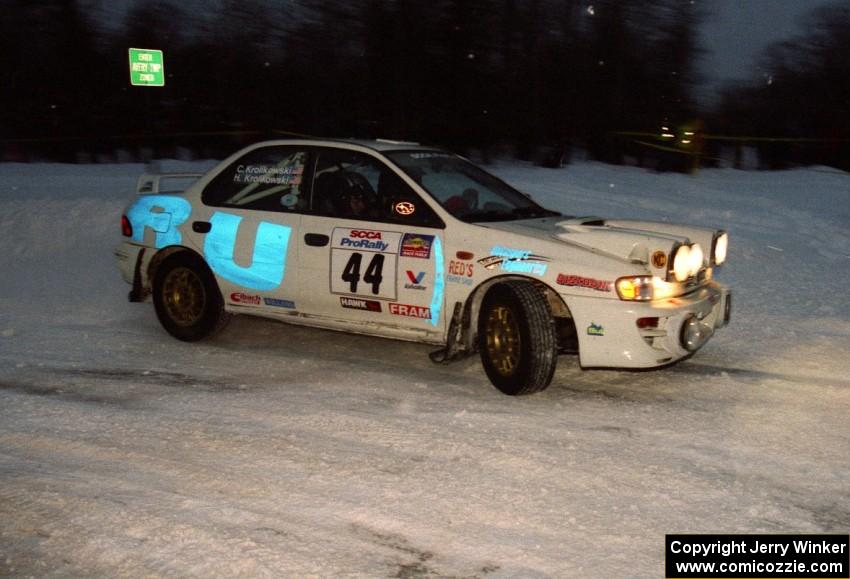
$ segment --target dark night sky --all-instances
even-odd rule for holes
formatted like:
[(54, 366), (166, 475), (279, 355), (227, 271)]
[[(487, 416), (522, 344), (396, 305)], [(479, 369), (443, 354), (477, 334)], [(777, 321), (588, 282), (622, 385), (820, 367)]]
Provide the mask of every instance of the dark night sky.
[(833, 0), (697, 0), (703, 2), (712, 14), (702, 29), (702, 42), (707, 51), (702, 61), (702, 71), (706, 78), (706, 96), (710, 98), (712, 88), (721, 85), (724, 81), (748, 79), (761, 75), (769, 75), (769, 71), (758, 70), (757, 65), (760, 52), (774, 42), (789, 39), (805, 32), (806, 15), (819, 6), (837, 2)]
[[(805, 16), (817, 6), (850, 0), (683, 0), (703, 3), (710, 15), (701, 32), (702, 43), (707, 52), (702, 59), (700, 68), (705, 80), (702, 97), (710, 101), (714, 89), (722, 85), (724, 81), (745, 79), (769, 72), (757, 70), (758, 57), (762, 50), (774, 42), (791, 38), (804, 32)], [(109, 26), (116, 26), (125, 15), (127, 7), (136, 1), (154, 4), (157, 0), (88, 0), (88, 4), (101, 20)], [(220, 4), (219, 0), (186, 0), (180, 4), (185, 11), (198, 13)], [(292, 0), (266, 0), (270, 6), (279, 7), (292, 4)], [(593, 6), (593, 0), (586, 0), (587, 6)]]

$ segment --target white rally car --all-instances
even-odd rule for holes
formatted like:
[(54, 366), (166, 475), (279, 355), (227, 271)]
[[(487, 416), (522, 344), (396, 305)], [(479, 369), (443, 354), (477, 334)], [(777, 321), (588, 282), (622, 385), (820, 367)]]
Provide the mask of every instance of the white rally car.
[[(122, 217), (123, 244), (115, 251), (123, 278), (132, 285), (131, 302), (152, 299), (161, 324), (172, 336), (188, 342), (208, 337), (222, 327), (230, 314), (242, 313), (275, 318), (293, 323), (440, 345), (431, 358), (442, 363), (479, 351), (485, 371), (495, 387), (508, 394), (527, 394), (545, 389), (551, 382), (559, 353), (578, 353), (581, 367), (648, 368), (670, 364), (693, 353), (730, 319), (730, 292), (713, 279), (713, 271), (725, 261), (729, 236), (720, 230), (652, 222), (569, 217), (543, 208), (502, 181), (452, 153), (411, 143), (380, 141), (280, 140), (254, 144), (230, 156), (205, 175), (144, 175), (139, 181), (139, 195)], [(161, 182), (168, 177), (200, 177), (183, 192), (165, 192)]]

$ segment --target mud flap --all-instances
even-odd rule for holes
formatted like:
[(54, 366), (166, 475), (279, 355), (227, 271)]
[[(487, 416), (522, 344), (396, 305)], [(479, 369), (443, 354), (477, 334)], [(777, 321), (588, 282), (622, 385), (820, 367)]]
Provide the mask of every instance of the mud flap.
[(433, 363), (440, 364), (446, 364), (468, 356), (472, 353), (468, 351), (463, 342), (463, 325), (461, 320), (463, 312), (463, 306), (461, 302), (456, 302), (454, 306), (453, 312), (449, 328), (447, 342), (445, 347), (430, 353), (429, 357)]
[(146, 249), (141, 249), (138, 253), (134, 269), (132, 288), (128, 295), (128, 300), (131, 302), (140, 302), (144, 301), (144, 292), (141, 279), (141, 268), (144, 255)]

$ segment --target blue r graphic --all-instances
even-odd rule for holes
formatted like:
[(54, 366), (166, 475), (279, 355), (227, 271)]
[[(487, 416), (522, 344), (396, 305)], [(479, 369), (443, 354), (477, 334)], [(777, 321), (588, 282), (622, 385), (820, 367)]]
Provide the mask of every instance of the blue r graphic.
[(127, 212), (127, 216), (132, 226), (133, 232), (132, 239), (140, 243), (144, 242), (145, 228), (148, 227), (156, 233), (156, 238), (154, 244), (157, 249), (172, 245), (179, 245), (182, 239), (181, 234), (177, 227), (188, 219), (192, 210), (191, 205), (187, 200), (180, 197), (161, 195), (148, 195), (139, 198)]

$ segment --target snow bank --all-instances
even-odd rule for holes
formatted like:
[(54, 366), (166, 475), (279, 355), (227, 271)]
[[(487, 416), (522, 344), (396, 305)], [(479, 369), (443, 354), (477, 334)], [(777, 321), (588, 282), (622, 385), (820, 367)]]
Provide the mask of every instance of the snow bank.
[[(185, 345), (170, 338), (159, 328), (150, 304), (130, 304), (112, 258), (122, 208), (131, 199), (142, 165), (0, 165), (0, 571), (1, 575), (502, 576), (658, 577), (665, 532), (848, 532), (850, 494), (847, 488), (850, 391), (850, 305), (850, 175), (818, 168), (779, 172), (703, 171), (694, 177), (582, 162), (557, 171), (501, 161), (492, 170), (551, 207), (569, 214), (682, 221), (728, 229), (732, 239), (728, 264), (718, 275), (735, 291), (733, 322), (691, 360), (659, 372), (580, 371), (571, 358), (563, 358), (549, 391), (523, 399), (504, 398), (489, 385), (475, 358), (449, 366), (432, 366), (423, 346), (239, 318), (214, 342)], [(168, 163), (165, 170), (203, 170), (211, 165)]]

